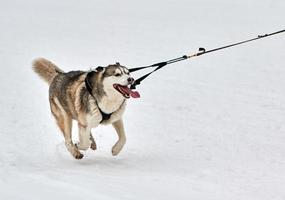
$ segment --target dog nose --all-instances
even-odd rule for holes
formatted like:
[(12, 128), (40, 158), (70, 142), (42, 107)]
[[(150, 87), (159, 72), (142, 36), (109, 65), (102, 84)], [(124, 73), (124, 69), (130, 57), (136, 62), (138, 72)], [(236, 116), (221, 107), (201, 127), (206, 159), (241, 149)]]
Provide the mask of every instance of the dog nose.
[(130, 77), (127, 79), (127, 80), (129, 84), (130, 84), (134, 82), (134, 78)]

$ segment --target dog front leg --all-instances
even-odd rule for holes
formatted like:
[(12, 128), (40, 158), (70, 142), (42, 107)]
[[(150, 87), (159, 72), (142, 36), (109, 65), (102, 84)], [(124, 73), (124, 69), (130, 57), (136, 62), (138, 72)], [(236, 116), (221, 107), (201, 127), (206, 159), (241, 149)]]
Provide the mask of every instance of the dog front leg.
[(118, 140), (112, 148), (112, 155), (115, 156), (119, 154), (126, 142), (126, 138), (124, 128), (123, 122), (124, 121), (120, 120), (118, 121), (117, 121), (112, 124), (116, 131), (118, 136)]
[[(84, 125), (78, 124), (79, 134), (79, 143), (78, 143), (75, 145), (79, 148), (78, 149), (82, 150), (86, 150), (90, 147), (91, 147), (94, 142), (95, 144), (94, 138), (92, 137), (91, 133), (91, 128), (83, 126)], [(92, 139), (92, 138), (93, 138), (93, 142)], [(95, 145), (96, 147), (96, 144)]]

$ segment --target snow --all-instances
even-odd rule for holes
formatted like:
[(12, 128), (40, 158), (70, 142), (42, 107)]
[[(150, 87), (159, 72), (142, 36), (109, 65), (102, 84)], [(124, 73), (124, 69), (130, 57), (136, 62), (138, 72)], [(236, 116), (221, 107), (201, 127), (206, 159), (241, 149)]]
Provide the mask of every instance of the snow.
[[(74, 160), (65, 149), (63, 138), (50, 113), (48, 100), (47, 85), (32, 72), (31, 63), (34, 58), (45, 57), (53, 61), (66, 71), (77, 69), (87, 70), (91, 67), (118, 62), (129, 67), (142, 66), (196, 52), (199, 47), (212, 48), (283, 29), (285, 2), (281, 0), (251, 0), (229, 1), (225, 0), (201, 1), (190, 0), (176, 1), (172, 0), (142, 1), (82, 1), (68, 0), (57, 1), (13, 0), (1, 2), (0, 13), (0, 58), (1, 62), (0, 107), (1, 111), (0, 120), (0, 189), (1, 199), (97, 199), (101, 200), (134, 199), (193, 199), (197, 200), (248, 199), (252, 200), (285, 199), (285, 123), (285, 101), (284, 34), (278, 35), (241, 46), (170, 65), (147, 79), (138, 88), (142, 98), (129, 100), (127, 110), (124, 117), (127, 135), (127, 144), (119, 156), (114, 158), (111, 154), (111, 147), (116, 141), (116, 135), (112, 127), (100, 127), (93, 131), (98, 147), (97, 152), (87, 151), (83, 160)], [(135, 78), (139, 77), (141, 73), (134, 73)]]

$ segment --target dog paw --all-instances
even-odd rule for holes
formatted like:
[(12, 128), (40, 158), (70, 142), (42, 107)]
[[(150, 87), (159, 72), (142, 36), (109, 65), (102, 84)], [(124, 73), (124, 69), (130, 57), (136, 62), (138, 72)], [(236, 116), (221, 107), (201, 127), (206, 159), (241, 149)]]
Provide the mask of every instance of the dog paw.
[(120, 143), (116, 143), (112, 148), (112, 155), (115, 156), (119, 154), (122, 149), (124, 145), (125, 144)]
[(74, 154), (74, 158), (77, 159), (81, 159), (85, 156), (83, 154), (79, 153), (78, 152), (75, 156)]
[(91, 143), (90, 148), (95, 151), (97, 148), (97, 147), (96, 143)]
[(72, 156), (76, 159), (81, 159), (85, 156), (82, 154), (81, 153), (77, 148), (74, 148), (71, 152)]
[(78, 149), (78, 144), (76, 144), (74, 145), (75, 149), (74, 147), (71, 152), (74, 158), (77, 159), (81, 159), (85, 156), (82, 154), (81, 153)]
[(114, 149), (113, 147), (112, 149), (112, 154), (113, 156), (117, 156), (119, 153), (119, 151)]
[(77, 144), (67, 143), (66, 142), (66, 146), (68, 150), (75, 159), (81, 159), (83, 158), (83, 154), (81, 154), (81, 153), (78, 149)]

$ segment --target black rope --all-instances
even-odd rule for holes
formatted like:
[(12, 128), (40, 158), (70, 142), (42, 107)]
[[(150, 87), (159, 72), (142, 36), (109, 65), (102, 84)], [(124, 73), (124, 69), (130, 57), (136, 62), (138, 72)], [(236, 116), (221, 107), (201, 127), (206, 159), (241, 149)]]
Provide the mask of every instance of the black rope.
[(199, 48), (198, 52), (194, 54), (190, 55), (184, 55), (180, 57), (166, 61), (162, 62), (147, 66), (134, 68), (129, 69), (130, 72), (134, 72), (143, 69), (156, 67), (154, 70), (135, 80), (133, 84), (131, 85), (131, 89), (135, 89), (137, 85), (139, 85), (143, 80), (156, 71), (160, 69), (168, 64), (170, 64), (184, 60), (194, 57), (200, 56), (205, 54), (217, 51), (235, 46), (261, 39), (267, 37), (285, 32), (285, 28), (284, 30), (282, 30), (275, 32), (269, 34), (259, 35), (257, 37), (239, 42), (224, 46), (216, 48), (209, 50), (204, 49), (206, 48)]
[(137, 71), (139, 70), (152, 67), (157, 67), (154, 70), (143, 76), (135, 80), (133, 84), (131, 85), (131, 89), (135, 89), (137, 85), (140, 85), (141, 81), (142, 81), (150, 75), (156, 71), (160, 69), (168, 64), (170, 64), (181, 61), (187, 59), (188, 59), (187, 55), (184, 55), (184, 56), (177, 58), (173, 59), (163, 62), (157, 63), (149, 66), (134, 68), (128, 70), (131, 72)]

